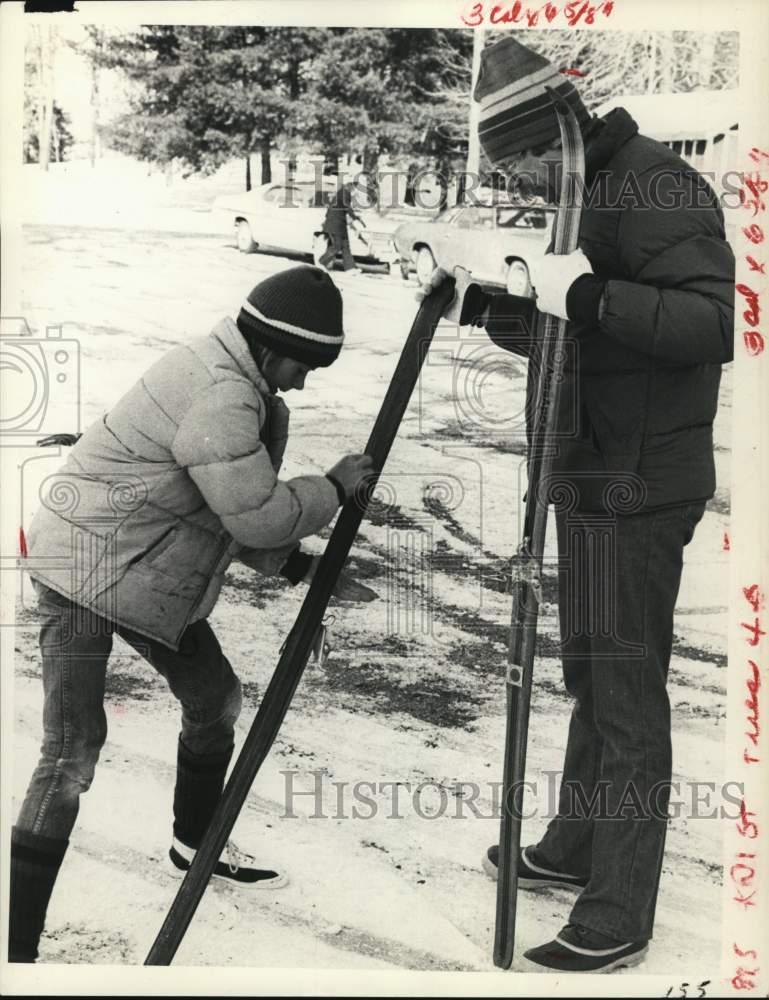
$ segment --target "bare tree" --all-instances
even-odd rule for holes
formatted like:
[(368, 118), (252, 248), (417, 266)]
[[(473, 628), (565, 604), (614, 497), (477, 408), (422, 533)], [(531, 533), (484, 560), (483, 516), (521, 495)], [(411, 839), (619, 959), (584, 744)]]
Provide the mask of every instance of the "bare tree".
[(36, 93), (38, 134), (39, 164), (42, 169), (47, 171), (50, 159), (53, 118), (55, 81), (54, 76), (54, 61), (58, 38), (56, 28), (48, 24), (37, 24), (32, 26), (30, 40), (33, 51), (32, 64), (34, 68), (35, 79), (33, 85)]

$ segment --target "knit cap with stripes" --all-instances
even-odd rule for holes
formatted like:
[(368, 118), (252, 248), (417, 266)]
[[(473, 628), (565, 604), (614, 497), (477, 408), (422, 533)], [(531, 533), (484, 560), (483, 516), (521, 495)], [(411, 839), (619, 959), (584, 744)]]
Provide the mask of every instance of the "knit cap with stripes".
[(256, 345), (271, 349), (278, 355), (300, 361), (312, 367), (325, 367), (333, 363), (338, 356), (344, 341), (341, 294), (325, 269), (307, 265), (302, 265), (276, 273), (255, 286), (241, 306), (236, 323), (251, 348)]
[(483, 50), (479, 72), (473, 96), (480, 104), (479, 137), (481, 146), (492, 165), (498, 165), (506, 158), (526, 150), (545, 146), (561, 136), (554, 107), (544, 88), (551, 87), (569, 102), (581, 125), (589, 120), (590, 116), (574, 86), (545, 58), (508, 35)]

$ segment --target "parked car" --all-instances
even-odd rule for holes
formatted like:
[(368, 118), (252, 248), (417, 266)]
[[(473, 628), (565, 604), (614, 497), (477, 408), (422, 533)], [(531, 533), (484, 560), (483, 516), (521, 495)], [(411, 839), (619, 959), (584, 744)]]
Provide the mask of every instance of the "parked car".
[[(234, 224), (237, 247), (242, 253), (250, 253), (259, 249), (282, 250), (311, 255), (316, 263), (328, 246), (328, 238), (322, 231), (327, 206), (337, 189), (337, 178), (330, 176), (318, 181), (312, 180), (263, 184), (249, 192), (220, 196), (213, 204), (212, 211), (220, 215), (224, 224)], [(398, 258), (391, 238), (397, 224), (383, 219), (372, 209), (363, 209), (358, 212), (367, 227), (360, 232), (349, 226), (350, 247), (357, 262), (372, 264), (388, 264)]]
[(504, 286), (511, 294), (528, 296), (532, 294), (529, 272), (530, 257), (545, 249), (555, 214), (555, 208), (542, 204), (525, 206), (520, 204), (502, 203), (490, 205), (464, 205), (448, 209), (431, 220), (407, 222), (395, 230), (394, 239), (402, 275), (406, 279), (413, 267), (420, 282), (426, 281), (437, 264), (450, 272), (456, 264), (471, 270), (476, 279), (485, 283)]

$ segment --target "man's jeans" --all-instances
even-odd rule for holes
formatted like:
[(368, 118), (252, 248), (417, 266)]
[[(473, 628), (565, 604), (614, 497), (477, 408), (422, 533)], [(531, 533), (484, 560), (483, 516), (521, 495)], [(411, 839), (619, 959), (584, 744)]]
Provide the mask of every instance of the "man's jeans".
[(531, 856), (543, 866), (590, 879), (571, 912), (570, 921), (622, 940), (641, 941), (651, 937), (663, 855), (672, 765), (670, 708), (666, 685), (673, 635), (673, 619), (683, 563), (683, 552), (704, 512), (704, 501), (683, 506), (610, 518), (574, 512), (557, 512), (560, 584), (559, 591), (563, 668), (566, 689), (575, 701), (569, 729), (558, 812)]
[(329, 244), (326, 250), (319, 259), (319, 264), (325, 268), (330, 270), (337, 255), (341, 253), (343, 270), (347, 271), (355, 267), (355, 261), (350, 246), (348, 232), (346, 226), (343, 231), (334, 230), (325, 232), (329, 239)]
[[(184, 632), (178, 652), (119, 625), (111, 623), (37, 582), (41, 620), (40, 643), (44, 692), (44, 733), (40, 760), (31, 778), (16, 826), (17, 830), (63, 841), (68, 838), (77, 817), (80, 794), (90, 787), (98, 758), (108, 732), (104, 707), (105, 674), (115, 632), (141, 654), (165, 679), (182, 708), (179, 766), (194, 769), (199, 758), (210, 772), (213, 761), (221, 782), (233, 747), (234, 725), (241, 707), (241, 686), (207, 621), (195, 622)], [(204, 787), (202, 794), (194, 776), (181, 791), (177, 775), (177, 800), (197, 798), (201, 804), (182, 808), (185, 812), (209, 812), (219, 793)], [(175, 800), (176, 822), (180, 811)], [(210, 815), (202, 818), (204, 827)]]

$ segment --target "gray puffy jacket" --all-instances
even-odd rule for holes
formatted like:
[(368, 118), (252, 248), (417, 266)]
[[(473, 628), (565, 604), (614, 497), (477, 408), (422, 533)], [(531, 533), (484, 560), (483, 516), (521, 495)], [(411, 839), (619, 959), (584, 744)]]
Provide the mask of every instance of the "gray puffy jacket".
[(339, 507), (335, 486), (323, 475), (302, 476), (286, 481), (277, 478), (287, 437), (289, 409), (269, 389), (233, 320), (226, 318), (206, 337), (175, 348), (154, 364), (106, 416), (90, 427), (72, 449), (63, 468), (43, 483), (40, 506), (29, 529), (27, 567), (31, 576), (83, 606), (175, 649), (187, 624), (209, 615), (218, 597), (224, 573), (235, 556), (265, 574), (276, 573), (302, 537), (316, 533), (330, 522)]

